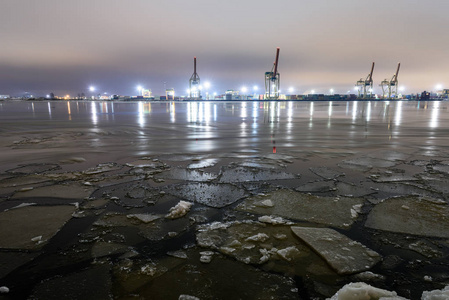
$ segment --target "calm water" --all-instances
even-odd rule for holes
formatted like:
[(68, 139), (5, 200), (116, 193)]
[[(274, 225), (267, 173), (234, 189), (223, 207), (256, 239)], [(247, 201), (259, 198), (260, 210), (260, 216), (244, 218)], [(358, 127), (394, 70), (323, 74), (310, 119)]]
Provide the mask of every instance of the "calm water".
[[(287, 153), (299, 151), (350, 149), (354, 151), (383, 148), (399, 150), (403, 148), (422, 148), (431, 151), (448, 144), (447, 138), (449, 119), (446, 102), (245, 102), (195, 102), (181, 103), (175, 102), (157, 103), (145, 102), (131, 103), (97, 102), (22, 102), (0, 102), (0, 130), (2, 137), (2, 163), (21, 160), (30, 161), (53, 157), (83, 153), (87, 155), (106, 155), (112, 160), (125, 156), (146, 155), (161, 153), (212, 153), (249, 152), (264, 153), (268, 152)], [(27, 144), (34, 144), (31, 157), (27, 152)], [(25, 151), (12, 151), (15, 145)]]
[[(198, 226), (218, 222), (240, 221), (257, 225), (259, 214), (239, 211), (236, 207), (254, 195), (268, 195), (280, 190), (320, 197), (353, 197), (361, 199), (360, 214), (348, 215), (352, 225), (338, 231), (380, 253), (383, 261), (369, 270), (384, 277), (379, 281), (370, 281), (373, 285), (395, 291), (410, 299), (420, 299), (423, 291), (443, 288), (447, 281), (449, 248), (446, 237), (448, 225), (407, 206), (402, 206), (406, 229), (415, 228), (419, 231), (371, 229), (365, 227), (367, 216), (384, 201), (404, 197), (412, 204), (422, 195), (432, 200), (426, 206), (442, 205), (441, 220), (448, 220), (449, 128), (448, 102), (400, 102), (116, 102), (58, 101), (48, 102), (0, 101), (0, 211), (6, 226), (0, 226), (0, 235), (18, 237), (19, 241), (29, 241), (28, 231), (21, 229), (29, 218), (24, 207), (13, 211), (18, 217), (7, 219), (10, 209), (23, 203), (36, 203), (31, 209), (45, 209), (48, 213), (74, 202), (79, 204), (65, 224), (57, 224), (58, 233), (41, 249), (28, 251), (8, 245), (0, 250), (0, 285), (11, 287), (10, 299), (110, 299), (126, 299), (138, 296), (147, 299), (178, 299), (180, 293), (196, 295), (203, 299), (263, 299), (271, 297), (278, 299), (327, 299), (347, 282), (365, 280), (335, 274), (323, 260), (291, 234), (289, 225), (283, 229), (289, 235), (282, 247), (294, 245), (307, 255), (292, 262), (273, 260), (261, 265), (242, 263), (233, 254), (201, 247), (197, 244)], [(311, 216), (292, 216), (299, 225), (334, 228), (332, 221), (344, 210), (337, 201), (329, 212), (319, 205), (311, 210)], [(186, 216), (175, 220), (162, 218), (150, 224), (136, 221), (127, 215), (149, 213), (163, 216), (181, 200), (191, 201), (193, 208)], [(237, 235), (229, 240), (253, 235), (258, 229), (274, 236), (282, 227), (271, 225), (246, 229), (234, 224), (224, 233)], [(203, 250), (214, 250), (214, 259), (210, 265), (199, 262)], [(179, 250), (189, 258), (174, 258), (167, 253)], [(398, 211), (384, 210), (386, 216), (395, 219)], [(316, 225), (315, 212), (326, 222)], [(259, 261), (260, 252), (255, 247), (254, 260)], [(280, 211), (289, 217), (291, 206)], [(34, 237), (42, 234), (36, 225)], [(439, 231), (438, 236), (426, 229)]]

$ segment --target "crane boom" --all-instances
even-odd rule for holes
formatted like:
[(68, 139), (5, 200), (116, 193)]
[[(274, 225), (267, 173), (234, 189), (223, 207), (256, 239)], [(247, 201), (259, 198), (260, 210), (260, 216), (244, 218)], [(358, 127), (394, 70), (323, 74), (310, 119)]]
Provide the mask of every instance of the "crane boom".
[(394, 76), (393, 77), (392, 81), (397, 82), (398, 78), (398, 74), (400, 69), (400, 63), (398, 63), (397, 71), (396, 72)]
[(274, 65), (274, 72), (273, 77), (276, 77), (277, 73), (277, 72), (279, 57), (280, 48), (278, 46), (277, 48), (276, 57)]
[(372, 77), (375, 64), (375, 62), (373, 62), (372, 65), (371, 71), (368, 76), (367, 79), (367, 81), (371, 82), (372, 81)]
[(196, 57), (194, 57), (194, 74), (196, 74)]

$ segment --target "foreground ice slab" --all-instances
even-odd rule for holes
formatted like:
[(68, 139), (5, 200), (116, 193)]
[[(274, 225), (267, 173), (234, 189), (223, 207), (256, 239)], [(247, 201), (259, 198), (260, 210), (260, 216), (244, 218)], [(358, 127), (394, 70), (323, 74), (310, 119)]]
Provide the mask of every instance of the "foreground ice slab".
[[(276, 215), (295, 220), (300, 220), (334, 226), (343, 228), (348, 227), (354, 222), (354, 214), (350, 214), (354, 206), (363, 204), (363, 199), (357, 198), (352, 198), (320, 197), (293, 191), (284, 189), (281, 189), (265, 195), (258, 195), (247, 199), (237, 207), (238, 210), (243, 211), (266, 215)], [(271, 205), (266, 205), (268, 200), (270, 200)]]
[(449, 206), (446, 202), (439, 200), (414, 196), (404, 196), (406, 197), (390, 198), (378, 204), (373, 208), (368, 216), (365, 226), (370, 228), (388, 231), (417, 235), (429, 236), (445, 238), (449, 238)]
[(15, 209), (0, 213), (0, 248), (11, 249), (38, 249), (45, 245), (48, 240), (55, 235), (66, 222), (71, 218), (72, 214), (75, 210), (75, 206), (47, 206), (43, 207), (35, 206), (28, 206), (19, 209)]
[(333, 296), (329, 300), (375, 300), (379, 299), (392, 300), (408, 300), (405, 298), (397, 296), (396, 292), (393, 292), (373, 287), (367, 284), (360, 282), (355, 283), (351, 283), (346, 285), (341, 289)]
[(381, 257), (378, 253), (357, 242), (350, 239), (334, 230), (326, 228), (317, 228), (291, 227), (292, 231), (302, 240), (314, 249), (319, 255), (323, 257), (336, 272), (340, 274), (350, 274), (362, 272), (368, 270), (373, 266), (380, 261)]

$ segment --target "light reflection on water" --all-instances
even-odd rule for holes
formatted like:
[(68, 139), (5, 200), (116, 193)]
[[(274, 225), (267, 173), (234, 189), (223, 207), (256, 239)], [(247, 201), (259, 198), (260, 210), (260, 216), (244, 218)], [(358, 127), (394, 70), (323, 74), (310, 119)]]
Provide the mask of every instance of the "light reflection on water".
[[(407, 139), (408, 143), (440, 145), (444, 134), (438, 134), (438, 130), (445, 130), (449, 125), (446, 102), (386, 101), (334, 102), (263, 102), (208, 102), (100, 102), (80, 101), (63, 103), (66, 101), (26, 102), (3, 102), (0, 114), (2, 118), (14, 118), (20, 114), (21, 118), (35, 121), (56, 120), (61, 128), (75, 127), (87, 130), (95, 128), (100, 130), (106, 127), (113, 131), (125, 126), (130, 134), (123, 141), (137, 138), (141, 144), (139, 148), (160, 150), (164, 145), (153, 140), (164, 141), (166, 147), (174, 147), (191, 151), (214, 151), (229, 148), (238, 151), (244, 149), (266, 149), (272, 138), (276, 139), (277, 153), (284, 148), (306, 147), (310, 148), (339, 146), (383, 143), (396, 145)], [(133, 137), (133, 128), (139, 129)], [(43, 122), (42, 126), (48, 127), (48, 123)], [(429, 142), (437, 137), (441, 139)]]

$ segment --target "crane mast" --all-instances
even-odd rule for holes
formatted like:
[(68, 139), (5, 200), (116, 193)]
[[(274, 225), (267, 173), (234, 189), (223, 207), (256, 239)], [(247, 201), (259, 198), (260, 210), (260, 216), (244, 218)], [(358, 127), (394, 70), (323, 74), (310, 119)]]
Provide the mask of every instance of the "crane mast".
[(269, 72), (265, 72), (265, 97), (263, 98), (270, 100), (276, 100), (279, 98), (280, 92), (280, 75), (278, 72), (279, 57), (280, 49), (281, 48), (277, 47), (276, 55), (274, 64), (272, 70)]
[(361, 78), (359, 81), (357, 81), (356, 85), (358, 89), (358, 97), (364, 99), (372, 98), (373, 96), (372, 91), (373, 93), (373, 74), (375, 63), (374, 61), (372, 64), (371, 70), (366, 79)]
[(394, 73), (391, 79), (391, 80), (386, 79), (382, 81), (380, 86), (382, 87), (383, 94), (383, 98), (386, 99), (392, 99), (397, 98), (399, 97), (398, 88), (398, 76), (400, 68), (400, 63), (398, 63), (397, 69), (395, 75)]
[(190, 78), (189, 83), (189, 95), (190, 99), (200, 99), (201, 97), (200, 82), (200, 78), (198, 74), (197, 73), (196, 61), (196, 57), (194, 57), (194, 72)]

